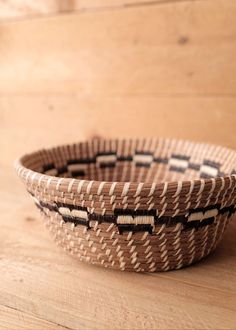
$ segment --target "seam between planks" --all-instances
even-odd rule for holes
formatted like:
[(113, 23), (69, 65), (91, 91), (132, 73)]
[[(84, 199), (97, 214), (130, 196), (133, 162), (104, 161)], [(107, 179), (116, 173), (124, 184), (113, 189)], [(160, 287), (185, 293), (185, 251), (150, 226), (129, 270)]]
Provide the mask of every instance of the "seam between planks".
[(59, 15), (85, 14), (92, 13), (99, 13), (116, 11), (129, 9), (136, 8), (142, 8), (154, 6), (161, 6), (173, 4), (190, 3), (213, 1), (211, 0), (156, 0), (152, 0), (145, 2), (145, 1), (130, 3), (125, 3), (118, 5), (109, 6), (109, 5), (105, 6), (83, 7), (77, 9), (72, 7), (63, 9), (58, 8), (58, 11), (54, 11), (50, 13), (46, 14), (41, 13), (35, 14), (29, 14), (29, 16), (26, 15), (6, 18), (4, 19), (0, 19), (0, 23), (13, 23), (19, 21), (32, 20), (48, 18), (52, 18)]
[(176, 278), (175, 278), (171, 276), (159, 273), (158, 274), (150, 273), (149, 276), (156, 277), (158, 276), (159, 277), (181, 283), (187, 285), (197, 288), (201, 288), (211, 290), (213, 290), (220, 293), (224, 293), (229, 294), (232, 296), (236, 296), (236, 291), (226, 290), (220, 289), (213, 287), (205, 285), (197, 284), (194, 283), (187, 280), (183, 280)]
[(15, 310), (15, 311), (23, 313), (27, 315), (35, 318), (36, 319), (41, 320), (45, 322), (47, 322), (52, 325), (59, 326), (65, 329), (72, 330), (73, 330), (73, 329), (56, 322), (53, 322), (53, 321), (42, 318), (37, 315), (30, 313), (26, 311), (22, 310), (18, 308), (16, 308), (6, 304), (0, 304), (0, 306), (7, 308), (11, 310)]

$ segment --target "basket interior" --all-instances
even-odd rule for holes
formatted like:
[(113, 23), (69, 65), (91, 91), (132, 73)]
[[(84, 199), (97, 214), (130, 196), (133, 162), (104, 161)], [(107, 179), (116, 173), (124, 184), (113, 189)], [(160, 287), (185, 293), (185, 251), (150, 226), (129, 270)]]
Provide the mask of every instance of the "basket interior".
[(21, 160), (23, 165), (28, 168), (37, 172), (59, 177), (76, 178), (88, 180), (129, 182), (163, 182), (181, 180), (189, 180), (201, 178), (212, 178), (226, 175), (234, 173), (234, 165), (236, 161), (235, 152), (227, 148), (222, 147), (179, 140), (165, 139), (150, 139), (130, 140), (94, 140), (42, 150), (25, 156)]

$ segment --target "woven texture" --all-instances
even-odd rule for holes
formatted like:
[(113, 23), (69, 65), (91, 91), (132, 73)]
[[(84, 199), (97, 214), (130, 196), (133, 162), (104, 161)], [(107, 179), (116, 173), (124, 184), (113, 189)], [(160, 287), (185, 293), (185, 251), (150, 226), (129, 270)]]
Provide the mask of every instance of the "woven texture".
[(181, 268), (199, 260), (214, 250), (221, 238), (230, 219), (235, 211), (236, 197), (236, 152), (222, 147), (168, 139), (148, 139), (130, 140), (95, 140), (43, 150), (24, 156), (16, 163), (16, 170), (43, 216), (46, 224), (58, 245), (81, 260), (121, 270), (154, 272)]

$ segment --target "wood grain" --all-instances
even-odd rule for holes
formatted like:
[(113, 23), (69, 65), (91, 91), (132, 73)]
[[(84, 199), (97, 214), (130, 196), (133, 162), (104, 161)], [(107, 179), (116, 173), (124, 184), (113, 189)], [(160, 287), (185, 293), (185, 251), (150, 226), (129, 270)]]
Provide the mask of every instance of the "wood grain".
[(103, 97), (124, 96), (128, 97), (133, 96), (173, 95), (184, 96), (235, 96), (236, 82), (235, 44), (236, 26), (235, 20), (236, 10), (236, 2), (232, 0), (218, 0), (214, 1), (183, 2), (160, 6), (148, 6), (126, 9), (122, 9), (112, 12), (86, 13), (59, 16), (40, 20), (26, 21), (0, 24), (0, 54), (1, 70), (0, 93), (55, 93), (66, 94), (70, 93), (93, 97), (97, 95)]
[(34, 18), (61, 14), (66, 13), (82, 12), (99, 11), (111, 11), (122, 8), (138, 7), (146, 5), (147, 6), (154, 6), (159, 4), (161, 5), (167, 3), (186, 1), (206, 1), (204, 0), (72, 0), (74, 1), (68, 0), (39, 0), (35, 1), (27, 0), (0, 0), (0, 20), (5, 21), (20, 19), (30, 19)]
[[(198, 141), (205, 141), (235, 148), (235, 129), (236, 125), (235, 106), (235, 99), (222, 97), (168, 97), (138, 98), (132, 97), (126, 98), (122, 97), (118, 98), (86, 98), (75, 96), (60, 96), (36, 95), (8, 96), (0, 97), (0, 131), (4, 135), (0, 142), (0, 146), (4, 156), (1, 161), (5, 164), (11, 163), (22, 154), (46, 146), (76, 141), (94, 136), (120, 137), (159, 136), (183, 138)], [(9, 153), (9, 145), (11, 150)]]
[[(155, 136), (174, 137), (214, 143), (236, 148), (235, 130), (236, 124), (236, 66), (235, 62), (236, 4), (234, 0), (177, 1), (105, 0), (70, 1), (24, 2), (23, 9), (19, 11), (18, 2), (4, 2), (16, 8), (7, 14), (0, 10), (3, 19), (61, 14), (53, 17), (0, 23), (0, 212), (0, 329), (197, 329), (236, 329), (236, 249), (235, 245), (236, 225), (235, 218), (230, 226), (221, 244), (213, 254), (198, 264), (178, 271), (159, 274), (137, 274), (116, 272), (80, 263), (60, 250), (51, 240), (29, 198), (13, 171), (13, 160), (22, 154), (42, 147), (81, 140), (95, 136), (119, 137), (140, 136)], [(63, 14), (66, 10), (75, 14)]]
[(0, 305), (1, 327), (1, 329), (8, 329), (29, 330), (41, 330), (43, 329), (48, 330), (52, 330), (56, 329), (61, 330), (66, 329), (66, 328), (54, 323), (46, 321), (13, 308), (5, 307), (7, 306)]

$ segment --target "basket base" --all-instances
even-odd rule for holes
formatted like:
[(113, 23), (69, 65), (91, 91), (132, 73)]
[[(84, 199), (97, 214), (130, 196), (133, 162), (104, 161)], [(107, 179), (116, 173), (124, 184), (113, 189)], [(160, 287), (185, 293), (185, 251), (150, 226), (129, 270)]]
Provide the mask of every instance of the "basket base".
[(57, 245), (61, 246), (64, 250), (80, 260), (92, 264), (123, 271), (150, 272), (168, 271), (188, 266), (200, 260), (210, 254), (216, 247), (222, 238), (226, 228), (232, 216), (219, 215), (214, 223), (197, 229), (183, 229), (181, 225), (171, 226), (162, 225), (155, 228), (154, 232), (151, 234), (147, 232), (128, 232), (120, 234), (114, 224), (100, 223), (95, 222), (94, 226), (90, 229), (81, 225), (75, 226), (72, 224), (61, 221), (56, 214), (47, 215), (43, 214), (46, 226), (52, 234)]

